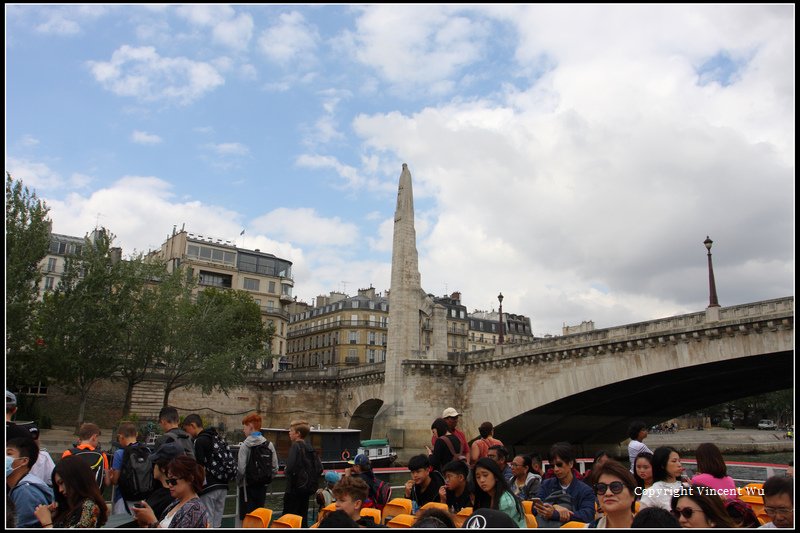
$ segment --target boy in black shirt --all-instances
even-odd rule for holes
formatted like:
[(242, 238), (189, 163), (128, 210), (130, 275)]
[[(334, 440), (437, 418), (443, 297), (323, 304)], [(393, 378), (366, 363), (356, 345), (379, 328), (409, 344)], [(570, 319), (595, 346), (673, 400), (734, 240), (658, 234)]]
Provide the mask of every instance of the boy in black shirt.
[(408, 465), (412, 479), (406, 482), (405, 487), (405, 497), (410, 499), (416, 504), (416, 508), (420, 508), (425, 504), (429, 502), (440, 502), (439, 490), (444, 484), (444, 480), (438, 471), (432, 471), (427, 455), (418, 455), (411, 458)]
[(446, 484), (439, 489), (439, 502), (447, 504), (451, 513), (457, 513), (464, 508), (473, 506), (471, 490), (470, 492), (467, 481), (469, 470), (466, 464), (460, 460), (456, 460), (448, 463), (444, 466), (443, 471)]

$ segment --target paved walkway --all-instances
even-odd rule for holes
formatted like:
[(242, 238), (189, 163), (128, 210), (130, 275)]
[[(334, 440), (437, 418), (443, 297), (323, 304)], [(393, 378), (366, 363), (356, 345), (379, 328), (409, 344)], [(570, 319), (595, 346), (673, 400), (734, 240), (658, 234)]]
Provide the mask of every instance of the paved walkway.
[[(55, 426), (51, 429), (41, 429), (39, 440), (41, 446), (45, 448), (51, 453), (56, 453), (68, 449), (78, 442), (78, 438), (75, 434), (75, 428), (71, 426)], [(111, 440), (115, 437), (114, 433), (115, 429), (107, 429), (101, 428), (101, 448), (104, 450), (110, 450), (111, 446)]]
[(675, 433), (656, 434), (650, 433), (644, 442), (651, 449), (661, 446), (672, 446), (680, 452), (691, 450), (693, 452), (700, 443), (711, 442), (715, 444), (725, 453), (741, 452), (746, 453), (751, 451), (764, 452), (793, 451), (793, 441), (784, 438), (785, 433), (781, 431), (766, 431), (749, 428), (730, 430), (715, 427), (700, 431), (693, 429), (682, 430)]

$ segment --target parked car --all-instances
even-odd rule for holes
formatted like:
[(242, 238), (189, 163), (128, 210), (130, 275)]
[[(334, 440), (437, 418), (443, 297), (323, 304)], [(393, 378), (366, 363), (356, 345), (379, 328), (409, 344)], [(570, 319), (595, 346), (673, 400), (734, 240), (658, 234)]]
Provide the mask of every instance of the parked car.
[(760, 420), (757, 426), (759, 430), (774, 430), (778, 429), (776, 424), (773, 420), (767, 419), (764, 419)]

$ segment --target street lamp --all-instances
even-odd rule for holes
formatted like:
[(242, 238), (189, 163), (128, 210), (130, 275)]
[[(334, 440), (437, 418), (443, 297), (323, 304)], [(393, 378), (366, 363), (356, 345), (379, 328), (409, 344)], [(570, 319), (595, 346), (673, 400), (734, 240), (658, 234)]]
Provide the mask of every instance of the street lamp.
[(708, 260), (709, 280), (710, 302), (708, 307), (720, 307), (717, 296), (714, 276), (713, 269), (711, 252), (710, 252), (713, 242), (707, 235), (704, 244), (708, 251)]
[(499, 325), (500, 329), (499, 334), (499, 344), (503, 345), (504, 339), (504, 326), (502, 306), (503, 296), (501, 292), (498, 296), (499, 304)]

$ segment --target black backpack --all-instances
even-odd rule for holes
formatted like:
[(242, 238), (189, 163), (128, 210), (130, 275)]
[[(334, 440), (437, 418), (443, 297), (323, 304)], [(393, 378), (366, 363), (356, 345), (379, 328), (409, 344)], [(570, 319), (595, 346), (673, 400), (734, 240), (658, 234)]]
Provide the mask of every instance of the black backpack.
[[(237, 472), (237, 462), (232, 453), (227, 442), (215, 432), (210, 438), (212, 444), (210, 456), (206, 460), (205, 466), (207, 477), (211, 477), (225, 483), (227, 483), (235, 479)], [(271, 482), (271, 450), (270, 453), (269, 462), (270, 466), (269, 475)]]
[(73, 456), (79, 457), (88, 463), (92, 471), (99, 488), (102, 491), (104, 487), (105, 469), (104, 453), (96, 450), (73, 447), (70, 451)]
[(305, 494), (309, 495), (314, 494), (319, 487), (319, 481), (323, 471), (323, 467), (319, 456), (313, 448), (309, 449), (303, 444), (301, 444), (302, 448), (299, 459), (298, 469), (294, 473), (294, 482), (293, 486), (296, 493)]
[(250, 452), (245, 470), (245, 481), (248, 486), (261, 485), (269, 484), (272, 480), (273, 472), (273, 455), (269, 441), (264, 441), (266, 442), (250, 448)]
[(154, 488), (153, 465), (150, 459), (150, 450), (143, 444), (137, 445), (128, 445), (123, 451), (122, 466), (120, 472), (118, 483), (118, 488), (124, 499), (128, 501), (141, 500), (146, 499), (150, 494)]

